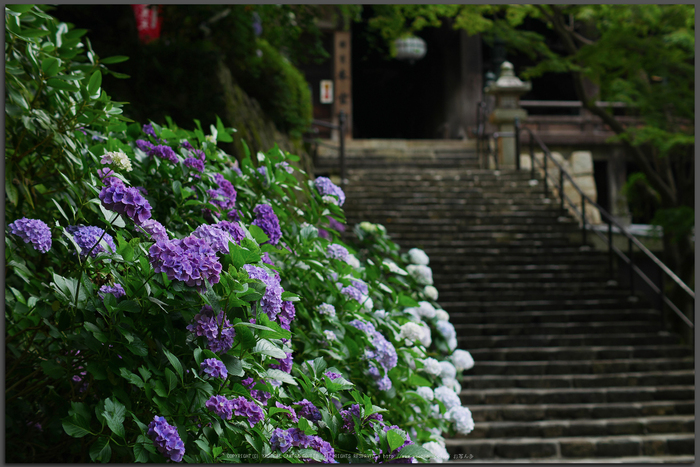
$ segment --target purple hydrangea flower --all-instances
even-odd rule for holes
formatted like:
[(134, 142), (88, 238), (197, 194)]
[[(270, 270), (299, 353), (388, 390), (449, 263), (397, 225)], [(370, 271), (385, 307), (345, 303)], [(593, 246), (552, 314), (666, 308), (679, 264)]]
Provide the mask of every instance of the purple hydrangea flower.
[(359, 302), (362, 300), (362, 292), (355, 287), (353, 286), (346, 286), (348, 287), (344, 287), (340, 290), (341, 294), (345, 295)]
[(149, 194), (148, 193), (147, 189), (141, 186), (136, 186), (135, 188), (143, 195), (145, 196)]
[[(334, 450), (330, 444), (317, 436), (308, 436), (301, 430), (297, 428), (291, 428), (284, 430), (276, 428), (273, 433), (270, 439), (272, 449), (278, 449), (282, 452), (288, 450), (290, 446), (312, 449), (321, 453), (324, 457), (324, 463), (337, 463), (334, 458), (335, 456)], [(308, 462), (310, 459), (301, 459)]]
[(169, 146), (163, 145), (158, 145), (151, 149), (148, 153), (149, 156), (156, 156), (163, 159), (167, 160), (175, 164), (179, 163), (179, 160), (175, 152)]
[(112, 169), (105, 167), (107, 168), (102, 168), (97, 170), (97, 174), (101, 181), (107, 186), (111, 186), (112, 182), (118, 179), (112, 176), (116, 173)]
[(283, 170), (290, 174), (293, 173), (294, 170), (287, 161), (283, 161), (276, 164), (275, 163), (275, 167), (281, 170)]
[(247, 399), (241, 396), (231, 401), (234, 415), (239, 416), (245, 416), (251, 427), (251, 428), (256, 424), (264, 419), (264, 413), (261, 407), (254, 402)]
[(114, 253), (117, 249), (112, 236), (108, 234), (101, 228), (94, 226), (70, 226), (66, 227), (66, 231), (71, 234), (72, 234), (75, 241), (81, 248), (80, 256), (85, 256), (91, 251), (90, 255), (94, 258), (100, 253), (105, 251), (104, 247), (98, 243), (101, 239), (107, 244), (109, 251), (106, 253)]
[(185, 454), (185, 447), (179, 435), (176, 427), (169, 425), (164, 417), (155, 416), (153, 421), (149, 424), (147, 433), (152, 439), (159, 452), (169, 459), (175, 462), (180, 462)]
[(275, 428), (272, 435), (270, 439), (271, 447), (272, 450), (278, 450), (284, 453), (293, 445), (291, 436), (287, 430), (283, 430), (279, 428)]
[(105, 208), (121, 214), (125, 214), (138, 225), (151, 217), (151, 207), (149, 203), (137, 189), (132, 187), (127, 188), (119, 179), (114, 178), (109, 186), (103, 187), (99, 195), (99, 198)]
[(227, 214), (227, 216), (231, 221), (235, 222), (239, 222), (240, 220), (240, 215), (236, 209), (231, 209)]
[(343, 232), (345, 231), (345, 225), (340, 222), (329, 216), (327, 216), (330, 228), (342, 233)]
[(212, 198), (210, 203), (220, 207), (223, 210), (229, 210), (234, 208), (237, 195), (236, 191), (232, 184), (219, 173), (215, 173), (213, 176), (219, 187), (215, 190), (207, 190), (208, 195)]
[(142, 128), (142, 130), (145, 134), (153, 136), (154, 138), (157, 137), (157, 136), (153, 127), (152, 124), (148, 123), (150, 124), (144, 124)]
[(279, 320), (280, 326), (284, 329), (289, 331), (291, 322), (295, 319), (295, 307), (292, 301), (283, 301), (281, 306), (281, 310), (279, 316)]
[(323, 374), (332, 380), (339, 378), (342, 376), (341, 374), (329, 371), (328, 371)]
[(320, 228), (318, 228), (318, 236), (321, 238), (325, 239), (329, 239), (330, 237), (330, 235), (328, 231), (324, 229)]
[(237, 243), (227, 230), (218, 227), (218, 224), (212, 225), (202, 224), (191, 234), (198, 238), (206, 240), (213, 249), (219, 253), (229, 254), (229, 241)]
[(298, 418), (296, 414), (296, 411), (290, 406), (285, 405), (280, 403), (281, 402), (276, 402), (275, 404), (277, 408), (285, 409), (290, 411), (290, 413), (286, 414), (288, 418), (289, 419), (294, 423), (298, 423)]
[(100, 287), (98, 294), (103, 301), (106, 294), (110, 293), (117, 299), (118, 299), (126, 295), (126, 293), (124, 289), (121, 285), (117, 283), (112, 287), (106, 284)]
[(337, 259), (343, 261), (346, 259), (349, 253), (347, 249), (341, 245), (337, 244), (330, 244), (327, 248), (326, 256), (331, 259)]
[(191, 151), (195, 149), (194, 148), (189, 141), (185, 140), (181, 142), (181, 145), (182, 147)]
[(369, 293), (368, 286), (365, 282), (359, 279), (356, 279), (351, 281), (352, 286), (359, 290), (363, 295), (367, 295)]
[(206, 160), (206, 155), (204, 151), (198, 149), (194, 149), (193, 152), (196, 158), (197, 158), (203, 162)]
[[(256, 384), (251, 376), (241, 382), (243, 386), (250, 390), (251, 396), (255, 399), (259, 401), (264, 405), (267, 405), (267, 401), (271, 398), (271, 394), (269, 392), (257, 389), (252, 389)], [(265, 380), (261, 380), (260, 383), (265, 384)]]
[(275, 245), (278, 243), (281, 237), (281, 230), (278, 219), (274, 212), (273, 208), (267, 204), (259, 204), (253, 210), (256, 215), (256, 219), (251, 223), (261, 228), (270, 239), (264, 243), (268, 243)]
[(378, 413), (375, 413), (363, 418), (361, 415), (361, 410), (359, 404), (353, 404), (349, 409), (339, 411), (344, 423), (341, 429), (345, 431), (354, 431), (354, 426), (353, 415), (358, 418), (361, 422), (363, 424), (371, 420), (375, 420), (383, 426), (384, 424), (382, 415)]
[(321, 413), (317, 407), (312, 403), (306, 399), (302, 400), (294, 403), (294, 405), (301, 405), (301, 407), (297, 410), (297, 414), (311, 421), (318, 421), (322, 419)]
[(224, 364), (219, 360), (214, 358), (210, 358), (202, 361), (200, 368), (204, 373), (213, 378), (219, 378), (226, 379), (228, 375), (228, 372)]
[(149, 234), (154, 241), (168, 241), (169, 239), (168, 235), (164, 226), (159, 222), (153, 219), (148, 219), (141, 223), (140, 228), (144, 230), (148, 234)]
[(249, 264), (243, 266), (250, 278), (261, 280), (266, 286), (265, 293), (260, 301), (261, 308), (267, 315), (270, 320), (274, 320), (281, 310), (282, 306), (281, 296), (283, 292), (280, 282), (279, 277), (275, 275), (269, 275), (263, 268)]
[(210, 247), (208, 241), (192, 236), (181, 239), (177, 239), (166, 241), (158, 241), (149, 249), (149, 259), (156, 273), (165, 272), (169, 280), (178, 280), (186, 283), (186, 285), (203, 289), (205, 279), (212, 284), (218, 283), (222, 267), (216, 255), (216, 251)]
[(231, 420), (233, 413), (232, 401), (228, 400), (226, 397), (219, 395), (210, 397), (205, 404), (205, 408), (213, 412), (218, 415), (224, 420)]
[(211, 306), (207, 305), (202, 307), (199, 313), (195, 315), (193, 323), (187, 326), (186, 329), (198, 336), (203, 336), (207, 338), (209, 348), (213, 353), (226, 352), (232, 348), (235, 335), (235, 329), (222, 311), (215, 317)]
[(397, 365), (398, 357), (394, 346), (379, 332), (374, 327), (371, 323), (356, 319), (348, 323), (354, 327), (361, 330), (366, 333), (375, 350), (365, 350), (365, 358), (372, 359), (377, 361), (385, 371), (385, 376), (381, 375), (376, 365), (370, 364), (369, 373), (377, 382), (381, 390), (388, 390), (392, 386), (391, 381), (386, 374)]
[(146, 140), (140, 139), (139, 139), (135, 141), (135, 143), (136, 147), (142, 151), (146, 153), (149, 153), (155, 146), (150, 142)]
[(25, 243), (32, 243), (33, 248), (41, 253), (45, 253), (49, 251), (52, 245), (51, 232), (47, 224), (40, 220), (36, 219), (29, 219), (24, 217), (15, 221), (8, 226), (10, 233), (18, 236), (23, 239)]
[(261, 261), (266, 264), (274, 266), (274, 263), (270, 257), (268, 252), (264, 252), (261, 258)]
[(204, 172), (204, 162), (200, 160), (195, 158), (189, 157), (184, 160), (184, 165), (189, 168), (191, 168), (201, 173)]
[(333, 183), (329, 178), (325, 177), (317, 177), (315, 181), (315, 186), (321, 196), (327, 195), (336, 196), (338, 199), (338, 205), (341, 206), (344, 204), (345, 199), (345, 195), (342, 189)]
[(230, 221), (222, 221), (214, 225), (214, 227), (225, 231), (229, 233), (235, 242), (235, 243), (240, 245), (240, 242), (245, 238), (245, 234), (242, 228), (238, 223), (238, 221), (228, 222)]
[(242, 170), (238, 167), (234, 167), (232, 170), (239, 176), (241, 176), (243, 175)]
[(267, 168), (266, 166), (262, 166), (257, 168), (257, 172), (264, 177), (266, 177), (267, 173)]
[(268, 368), (274, 369), (278, 369), (287, 373), (291, 373), (293, 361), (292, 352), (285, 352), (286, 356), (284, 359), (278, 359), (279, 364), (271, 364)]

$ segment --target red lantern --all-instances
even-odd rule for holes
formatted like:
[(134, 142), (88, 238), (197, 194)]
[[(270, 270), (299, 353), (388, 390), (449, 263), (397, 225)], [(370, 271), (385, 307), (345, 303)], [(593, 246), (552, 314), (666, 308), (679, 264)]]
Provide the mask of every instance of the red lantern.
[(134, 11), (140, 40), (144, 43), (148, 43), (158, 38), (159, 38), (162, 24), (162, 17), (160, 13), (161, 8), (160, 5), (139, 4), (137, 5), (131, 5)]

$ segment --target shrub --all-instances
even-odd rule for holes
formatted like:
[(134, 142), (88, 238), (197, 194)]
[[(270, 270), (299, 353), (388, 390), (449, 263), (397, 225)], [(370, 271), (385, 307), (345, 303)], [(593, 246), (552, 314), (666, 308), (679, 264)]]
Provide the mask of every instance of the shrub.
[[(356, 247), (340, 242), (338, 231), (343, 228), (342, 190), (322, 180), (316, 184), (291, 165), (299, 159), (276, 148), (244, 158), (240, 167), (217, 147), (217, 141), (230, 141), (232, 129), (224, 128), (219, 119), (206, 135), (199, 123), (192, 132), (174, 126), (124, 124), (107, 97), (83, 71), (102, 66), (93, 52), (91, 68), (81, 68), (77, 41), (74, 62), (66, 63), (65, 81), (77, 81), (77, 86), (55, 91), (44, 68), (54, 67), (50, 53), (66, 54), (47, 43), (70, 32), (38, 7), (19, 5), (6, 8), (8, 63), (24, 80), (9, 80), (8, 89), (8, 151), (38, 162), (45, 147), (54, 150), (52, 168), (62, 173), (48, 180), (41, 190), (21, 192), (7, 211), (6, 238), (6, 423), (9, 461), (195, 462), (230, 461), (350, 461), (359, 456), (372, 461), (428, 460), (444, 453), (443, 432), (469, 432), (474, 427), (470, 412), (459, 404), (459, 373), (470, 366), (470, 356), (455, 351), (454, 331), (444, 310), (436, 309), (435, 292), (421, 284), (429, 274), (411, 276), (410, 266), (426, 267), (427, 257), (416, 252), (402, 257), (381, 226), (364, 223), (355, 228), (361, 243)], [(59, 124), (50, 128), (26, 123), (50, 114)], [(57, 110), (89, 109), (71, 119)], [(16, 166), (28, 173), (35, 169), (21, 159)], [(34, 104), (10, 108), (25, 97)], [(421, 265), (407, 264), (418, 257)]]

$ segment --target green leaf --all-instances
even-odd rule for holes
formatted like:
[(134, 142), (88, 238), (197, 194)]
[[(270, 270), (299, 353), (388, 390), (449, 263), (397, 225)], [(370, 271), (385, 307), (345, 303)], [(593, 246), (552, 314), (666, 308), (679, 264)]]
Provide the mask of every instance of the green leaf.
[(224, 354), (220, 358), (226, 367), (229, 375), (238, 376), (244, 376), (244, 372), (241, 360), (233, 356), (234, 355)]
[(118, 55), (116, 56), (109, 57), (102, 59), (100, 59), (100, 62), (104, 64), (114, 64), (123, 62), (128, 60), (129, 58), (128, 56)]
[(299, 449), (297, 453), (298, 457), (312, 459), (318, 462), (322, 462), (326, 459), (321, 453), (315, 450), (311, 449)]
[(92, 460), (96, 462), (99, 461), (103, 463), (107, 463), (111, 458), (111, 448), (109, 444), (109, 438), (101, 437), (96, 440), (91, 447), (89, 453)]
[(286, 355), (284, 351), (269, 341), (264, 339), (259, 340), (253, 349), (253, 353), (258, 353), (271, 356), (275, 358), (282, 359), (286, 358)]
[(143, 443), (138, 443), (134, 445), (133, 450), (135, 462), (140, 463), (146, 463), (149, 459), (148, 452), (145, 448)]
[(90, 434), (89, 427), (82, 425), (86, 425), (83, 420), (79, 417), (72, 417), (67, 420), (62, 421), (63, 430), (71, 437), (80, 438)]
[(53, 360), (44, 360), (40, 365), (47, 376), (57, 379), (63, 376), (67, 372), (60, 364)]
[(168, 351), (167, 349), (163, 348), (163, 351), (166, 357), (174, 368), (180, 377), (181, 378), (183, 378), (183, 369), (181, 364), (178, 358)]
[(269, 239), (269, 237), (259, 226), (255, 225), (251, 225), (248, 229), (253, 238), (260, 244), (267, 242)]
[(426, 379), (416, 374), (414, 374), (408, 379), (407, 384), (410, 386), (428, 386), (428, 387), (432, 386), (432, 383)]
[(34, 5), (32, 4), (13, 4), (9, 5), (6, 5), (6, 8), (14, 12), (20, 13), (24, 13), (31, 10), (32, 9)]
[(283, 292), (281, 296), (281, 300), (284, 301), (288, 301), (293, 302), (300, 301), (300, 297), (297, 295), (291, 292)]
[(166, 379), (168, 383), (168, 393), (170, 393), (177, 385), (177, 378), (175, 374), (168, 368), (166, 368), (164, 372), (165, 374)]
[(88, 92), (92, 97), (98, 95), (102, 81), (102, 75), (100, 70), (96, 70), (92, 75), (89, 80), (87, 87)]
[(76, 86), (65, 81), (58, 79), (47, 79), (47, 85), (54, 88), (67, 91), (74, 92), (78, 92), (79, 88)]
[(125, 417), (126, 410), (125, 406), (115, 399), (113, 402), (109, 397), (105, 401), (105, 409), (102, 414), (105, 418), (108, 426), (113, 433), (121, 438), (125, 438), (125, 430), (123, 424)]
[(256, 345), (256, 339), (252, 331), (248, 327), (244, 326), (236, 327), (237, 336), (235, 337), (240, 340), (241, 346), (241, 351), (252, 348)]
[(232, 138), (225, 129), (222, 122), (218, 116), (216, 117), (217, 125), (217, 141), (224, 142), (232, 142), (233, 140)]
[(405, 434), (396, 429), (392, 429), (387, 432), (387, 440), (389, 444), (390, 450), (393, 451), (402, 446), (405, 441)]
[(408, 307), (417, 307), (419, 306), (418, 302), (410, 297), (407, 296), (402, 294), (399, 294), (398, 300), (400, 305)]
[(296, 386), (298, 385), (295, 379), (289, 374), (283, 371), (276, 369), (268, 369), (266, 372), (267, 376), (272, 379), (275, 379), (284, 383), (291, 384)]
[(59, 58), (54, 57), (50, 56), (45, 58), (42, 62), (41, 67), (42, 65), (42, 71), (48, 76), (53, 76), (57, 74), (59, 70), (60, 62)]
[(397, 458), (405, 458), (409, 457), (424, 458), (435, 458), (434, 454), (426, 449), (418, 445), (414, 444), (411, 444), (406, 446), (401, 450), (397, 456)]

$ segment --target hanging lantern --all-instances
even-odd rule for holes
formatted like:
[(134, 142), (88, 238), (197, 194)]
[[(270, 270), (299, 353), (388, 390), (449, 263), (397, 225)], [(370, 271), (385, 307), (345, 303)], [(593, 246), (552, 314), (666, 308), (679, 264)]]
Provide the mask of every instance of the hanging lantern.
[(397, 53), (396, 58), (400, 60), (405, 60), (412, 64), (414, 62), (424, 57), (427, 51), (426, 43), (422, 38), (413, 36), (397, 39), (395, 42)]

